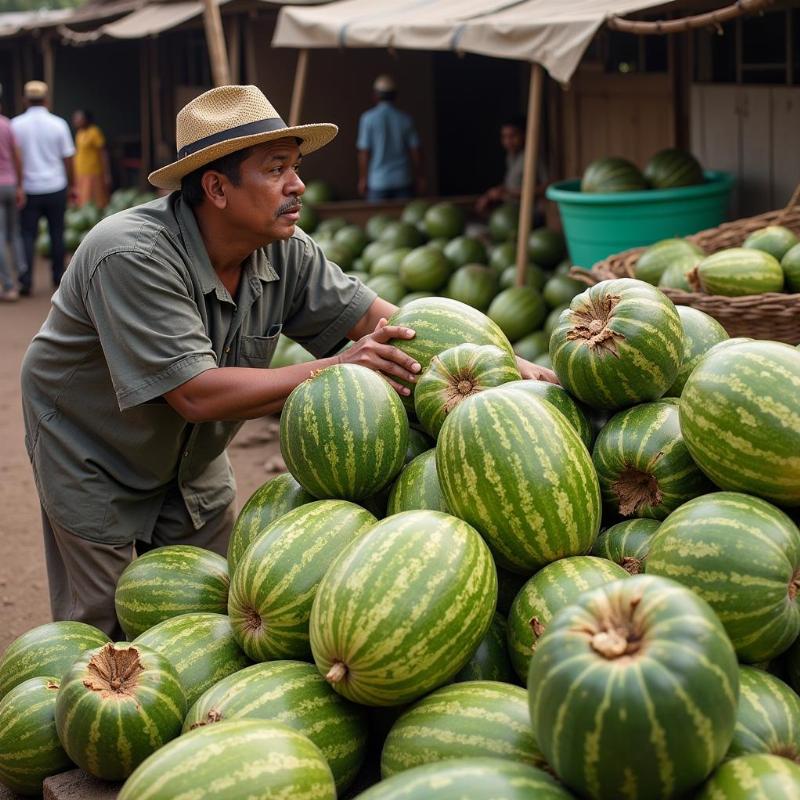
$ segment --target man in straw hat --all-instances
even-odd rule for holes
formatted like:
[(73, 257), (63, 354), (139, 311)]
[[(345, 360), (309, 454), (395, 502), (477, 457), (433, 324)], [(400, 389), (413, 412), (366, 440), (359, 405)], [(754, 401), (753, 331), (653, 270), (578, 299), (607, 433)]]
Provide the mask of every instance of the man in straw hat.
[[(119, 635), (113, 600), (116, 581), (135, 553), (157, 546), (186, 542), (224, 554), (233, 521), (234, 483), (226, 448), (243, 421), (279, 411), (291, 390), (317, 369), (337, 363), (359, 364), (383, 373), (399, 393), (405, 391), (395, 379), (413, 380), (421, 367), (388, 341), (415, 335), (409, 329), (385, 325), (395, 308), (326, 259), (317, 245), (296, 226), (304, 186), (297, 173), (301, 157), (328, 144), (338, 132), (334, 124), (287, 126), (261, 92), (254, 86), (226, 86), (209, 91), (189, 103), (177, 116), (178, 158), (150, 175), (152, 185), (174, 191), (164, 198), (106, 218), (90, 232), (74, 255), (48, 317), (24, 359), (22, 378), (26, 438), (41, 502), (53, 618), (76, 619), (96, 625), (111, 635)], [(280, 333), (301, 343), (319, 359), (306, 364), (268, 369)], [(347, 337), (356, 344), (339, 353)]]

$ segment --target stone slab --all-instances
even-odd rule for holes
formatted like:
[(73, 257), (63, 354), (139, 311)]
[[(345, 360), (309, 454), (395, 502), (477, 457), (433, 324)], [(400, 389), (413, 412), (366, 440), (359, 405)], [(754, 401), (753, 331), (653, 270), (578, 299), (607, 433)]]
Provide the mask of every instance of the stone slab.
[(78, 769), (74, 769), (48, 778), (44, 782), (43, 800), (116, 800), (123, 783), (113, 783), (99, 780)]

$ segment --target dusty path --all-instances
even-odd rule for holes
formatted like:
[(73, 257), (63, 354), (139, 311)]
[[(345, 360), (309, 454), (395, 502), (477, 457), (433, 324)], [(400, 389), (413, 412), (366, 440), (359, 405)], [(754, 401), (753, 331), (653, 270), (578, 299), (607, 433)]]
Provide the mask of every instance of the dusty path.
[[(47, 264), (38, 264), (34, 296), (12, 304), (0, 304), (0, 456), (0, 653), (19, 634), (32, 627), (50, 620), (38, 501), (23, 441), (23, 426), (19, 393), (19, 368), (27, 345), (48, 313), (50, 302), (47, 277)], [(231, 456), (238, 483), (240, 506), (258, 486), (274, 474), (280, 463), (274, 420), (258, 420), (245, 424), (231, 447)]]

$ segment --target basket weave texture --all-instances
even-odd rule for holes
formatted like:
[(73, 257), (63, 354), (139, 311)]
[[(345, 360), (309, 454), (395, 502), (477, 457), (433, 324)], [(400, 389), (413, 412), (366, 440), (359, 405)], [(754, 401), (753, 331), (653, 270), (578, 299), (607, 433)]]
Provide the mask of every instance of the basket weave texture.
[[(738, 297), (730, 297), (663, 288), (663, 292), (676, 304), (690, 306), (706, 313), (718, 320), (730, 335), (773, 340), (795, 345), (800, 344), (800, 293), (770, 293)], [(749, 234), (769, 225), (783, 225), (800, 237), (800, 187), (799, 186), (786, 208), (726, 223), (685, 238), (698, 245), (709, 255), (720, 250), (741, 246)], [(646, 248), (639, 247), (613, 255), (595, 264), (590, 271), (579, 268), (571, 269), (571, 276), (589, 285), (610, 279), (634, 276), (634, 269), (639, 257)]]

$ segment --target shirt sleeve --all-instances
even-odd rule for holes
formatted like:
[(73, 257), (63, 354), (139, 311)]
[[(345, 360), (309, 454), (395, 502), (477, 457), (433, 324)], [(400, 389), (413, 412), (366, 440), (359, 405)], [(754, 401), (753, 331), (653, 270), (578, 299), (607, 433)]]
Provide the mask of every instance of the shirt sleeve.
[(284, 322), (283, 333), (301, 344), (319, 359), (337, 351), (346, 342), (346, 335), (364, 315), (377, 297), (376, 293), (352, 276), (345, 275), (337, 265), (327, 260), (321, 249), (312, 239), (306, 239), (300, 272), (289, 307), (289, 313)]
[(85, 304), (100, 341), (121, 411), (152, 400), (179, 386), (202, 372), (217, 366), (217, 359), (205, 330), (199, 310), (178, 270), (162, 260), (136, 251), (107, 255), (95, 269), (86, 287)]
[(66, 122), (62, 120), (63, 123), (62, 128), (62, 141), (61, 145), (62, 149), (61, 157), (65, 158), (73, 156), (75, 153), (75, 149), (71, 133)]
[(370, 127), (368, 118), (366, 114), (362, 114), (359, 121), (357, 141), (357, 149), (362, 150), (371, 150), (370, 137)]

